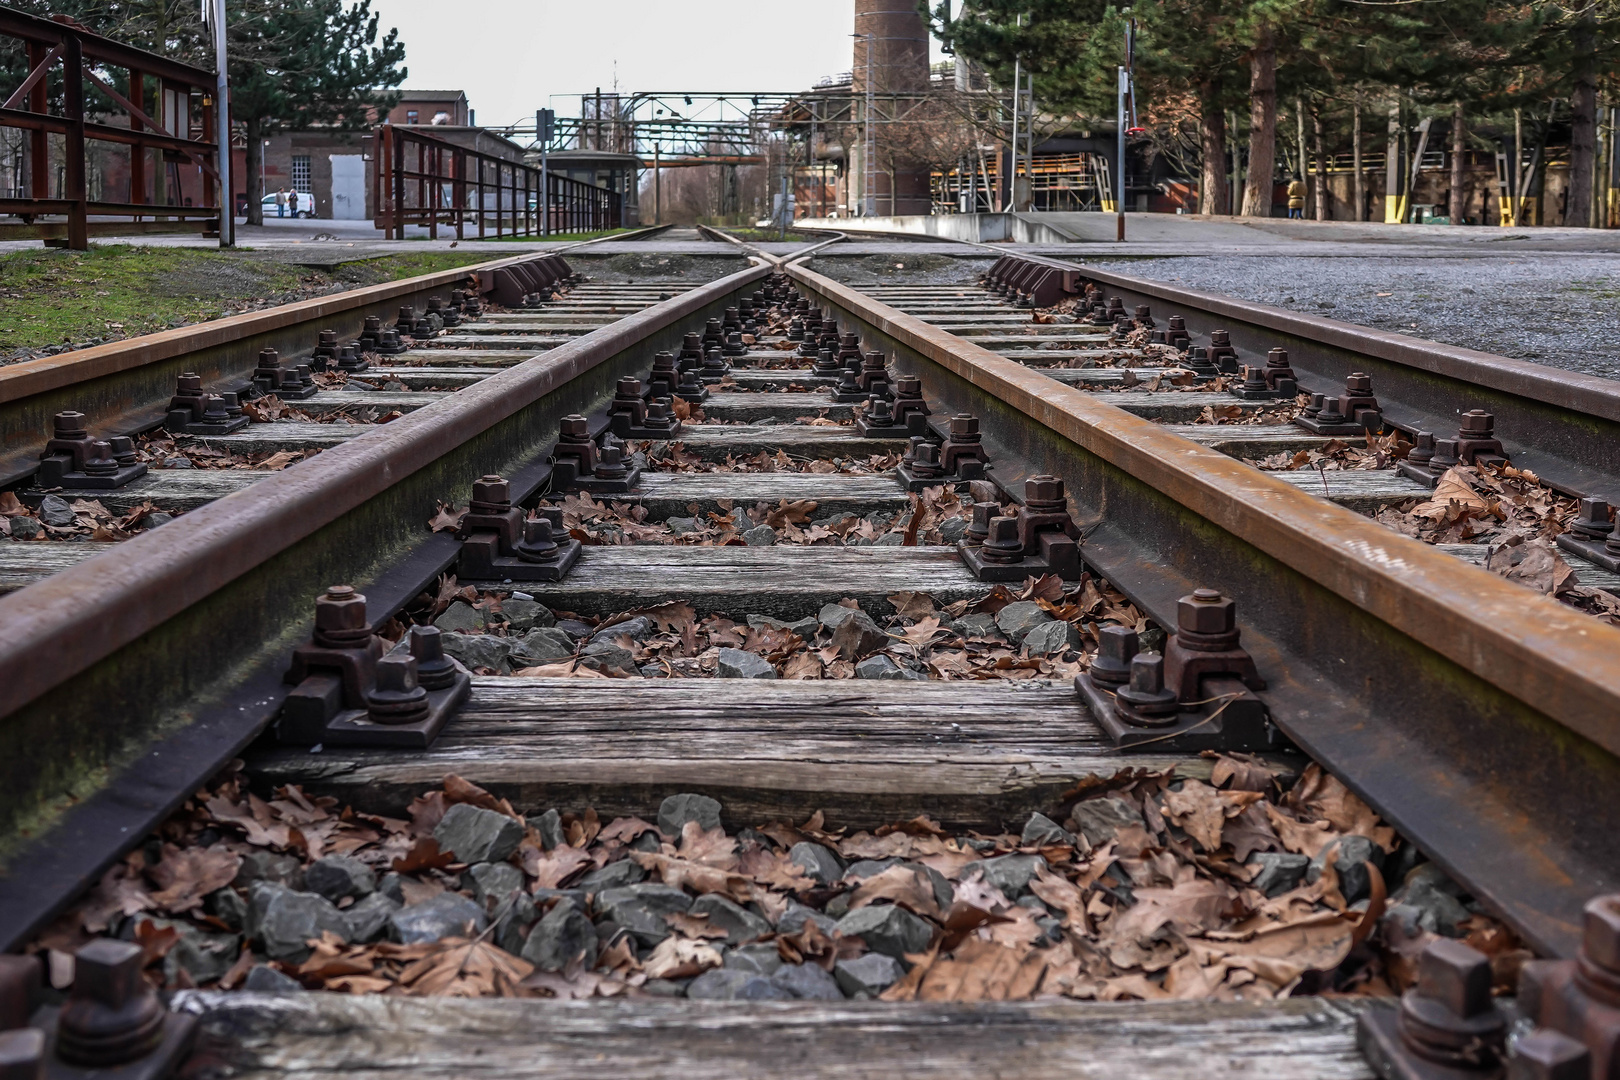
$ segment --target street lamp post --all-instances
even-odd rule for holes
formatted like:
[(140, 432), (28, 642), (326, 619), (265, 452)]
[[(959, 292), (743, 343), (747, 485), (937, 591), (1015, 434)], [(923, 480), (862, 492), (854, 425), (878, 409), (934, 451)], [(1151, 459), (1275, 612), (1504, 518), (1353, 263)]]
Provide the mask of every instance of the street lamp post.
[(205, 14), (211, 15), (216, 57), (216, 139), (218, 148), (216, 159), (220, 191), (219, 247), (225, 248), (234, 246), (234, 200), (231, 170), (230, 118), (227, 58), (225, 0), (211, 0), (211, 7), (204, 7)]

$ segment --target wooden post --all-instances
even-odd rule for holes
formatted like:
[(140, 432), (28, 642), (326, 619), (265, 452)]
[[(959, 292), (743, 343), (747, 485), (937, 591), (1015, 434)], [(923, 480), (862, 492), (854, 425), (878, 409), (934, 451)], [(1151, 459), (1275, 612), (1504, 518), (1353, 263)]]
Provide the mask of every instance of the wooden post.
[(405, 236), (405, 151), (404, 140), (396, 129), (394, 133), (394, 146), (392, 158), (393, 176), (395, 195), (393, 213), (395, 239), (403, 240)]
[(477, 217), (478, 235), (481, 240), (485, 235), (485, 199), (484, 158), (480, 156), (475, 159), (476, 165)]
[(502, 174), (502, 164), (498, 159), (495, 163), (495, 213), (496, 235), (497, 240), (503, 236), (503, 228), (502, 189), (503, 185)]
[[(30, 130), (30, 184), (29, 197), (36, 199), (47, 199), (51, 197), (49, 178), (49, 144), (45, 130)], [(28, 97), (28, 111), (42, 114), (48, 112), (47, 79), (41, 79), (31, 90)], [(28, 41), (27, 46), (29, 71), (35, 69), (44, 62), (49, 50), (43, 43)]]
[(64, 197), (72, 201), (68, 217), (68, 247), (75, 250), (88, 250), (85, 168), (83, 68), (82, 41), (71, 32), (66, 35), (64, 54), (64, 113), (69, 125), (64, 140)]

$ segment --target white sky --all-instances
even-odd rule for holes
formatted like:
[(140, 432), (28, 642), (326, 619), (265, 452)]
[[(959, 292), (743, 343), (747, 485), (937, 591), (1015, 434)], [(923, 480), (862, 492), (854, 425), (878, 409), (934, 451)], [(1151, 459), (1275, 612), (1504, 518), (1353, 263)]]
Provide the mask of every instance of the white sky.
[(407, 89), (465, 89), (481, 126), (500, 126), (532, 119), (535, 109), (548, 105), (562, 116), (579, 116), (579, 94), (612, 89), (616, 75), (621, 91), (792, 91), (810, 87), (817, 78), (851, 70), (852, 59), (853, 0), (477, 0), (464, 9), (435, 0), (372, 0), (383, 32), (396, 25), (406, 47)]

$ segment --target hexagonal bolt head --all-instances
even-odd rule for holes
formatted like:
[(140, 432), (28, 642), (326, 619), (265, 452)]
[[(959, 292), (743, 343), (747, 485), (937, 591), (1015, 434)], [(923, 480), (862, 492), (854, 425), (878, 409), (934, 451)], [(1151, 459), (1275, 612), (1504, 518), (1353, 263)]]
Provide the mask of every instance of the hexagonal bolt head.
[(1244, 365), (1243, 369), (1244, 375), (1243, 387), (1250, 389), (1264, 389), (1267, 385), (1262, 368), (1250, 365)]
[(1490, 962), (1484, 954), (1456, 940), (1440, 939), (1426, 947), (1420, 957), (1417, 983), (1413, 992), (1437, 1002), (1458, 1018), (1466, 1019), (1477, 1015), (1492, 1007)]
[(202, 380), (197, 374), (188, 372), (180, 375), (177, 381), (177, 390), (181, 393), (193, 392), (200, 393), (202, 388)]
[(949, 432), (953, 440), (966, 436), (978, 436), (980, 432), (979, 421), (977, 417), (965, 414), (961, 414), (952, 417), (949, 421)]
[(1026, 479), (1024, 487), (1025, 500), (1029, 503), (1056, 503), (1065, 501), (1065, 485), (1061, 478), (1049, 475), (1038, 475)]
[(1476, 409), (1461, 415), (1460, 432), (1464, 437), (1479, 438), (1491, 438), (1494, 427), (1494, 415), (1485, 411)]
[(374, 333), (380, 330), (381, 326), (381, 320), (379, 316), (366, 316), (364, 322), (364, 331)]
[(1369, 375), (1357, 372), (1348, 376), (1345, 382), (1346, 390), (1353, 394), (1372, 394), (1372, 381)]
[(647, 403), (646, 410), (646, 416), (649, 421), (668, 419), (669, 413), (668, 408), (664, 401), (656, 399)]
[(543, 544), (551, 542), (553, 538), (553, 527), (550, 520), (544, 517), (527, 519), (524, 523), (524, 542), (531, 545)]
[(63, 411), (54, 415), (53, 426), (55, 437), (60, 438), (76, 438), (84, 436), (87, 432), (85, 415), (75, 411)]
[(669, 352), (660, 352), (655, 355), (653, 367), (654, 371), (662, 371), (669, 370), (675, 367), (675, 355)]
[(1585, 910), (1581, 951), (1588, 961), (1607, 971), (1620, 973), (1620, 894), (1611, 894), (1597, 897), (1587, 903)]
[(599, 450), (598, 459), (600, 465), (612, 467), (621, 464), (624, 456), (622, 446), (616, 443), (605, 445)]
[(1285, 367), (1289, 365), (1289, 360), (1287, 351), (1279, 347), (1269, 350), (1267, 358), (1267, 366), (1274, 367)]
[(639, 379), (634, 377), (626, 377), (618, 380), (616, 394), (619, 398), (639, 398), (641, 393), (641, 383)]
[(896, 397), (911, 398), (921, 397), (921, 387), (920, 378), (915, 376), (901, 376), (896, 383)]
[(1219, 634), (1231, 632), (1235, 627), (1235, 602), (1216, 590), (1200, 588), (1178, 600), (1178, 629), (1197, 634)]
[(73, 984), (69, 995), (75, 998), (88, 998), (114, 1009), (120, 1008), (140, 993), (145, 985), (141, 972), (144, 956), (143, 948), (137, 944), (106, 938), (99, 938), (82, 947), (76, 954)]
[(1137, 318), (1146, 318), (1150, 317), (1150, 305), (1144, 304), (1135, 305), (1135, 314)]
[(363, 629), (367, 624), (366, 611), (366, 598), (349, 585), (335, 585), (330, 587), (316, 601), (316, 630), (339, 631)]
[(1584, 1044), (1560, 1032), (1550, 1029), (1537, 1029), (1517, 1041), (1507, 1063), (1506, 1080), (1588, 1080), (1591, 1074), (1590, 1052)]
[(845, 348), (858, 348), (858, 335), (854, 333), (846, 333), (840, 336), (840, 345)]
[(1606, 527), (1611, 525), (1609, 505), (1605, 499), (1594, 497), (1585, 497), (1580, 500), (1576, 521), (1589, 526)]
[(572, 440), (589, 439), (589, 422), (586, 417), (576, 414), (572, 414), (562, 418), (560, 428), (562, 436)]
[(409, 323), (414, 323), (416, 316), (413, 307), (409, 306), (401, 306), (399, 310), (397, 321)]
[(913, 457), (915, 462), (926, 464), (939, 464), (939, 445), (925, 441), (915, 449)]
[(280, 367), (280, 359), (277, 350), (269, 348), (260, 351), (258, 362), (258, 366), (269, 368)]
[(476, 502), (509, 505), (511, 501), (510, 485), (508, 481), (498, 475), (490, 474), (482, 477), (473, 483), (472, 498)]
[[(133, 440), (127, 436), (114, 436), (108, 442), (112, 456), (122, 461), (126, 457), (132, 456), (135, 451)], [(219, 399), (223, 408), (224, 404), (223, 399)]]
[(226, 409), (223, 398), (218, 395), (207, 395), (204, 400), (204, 407), (203, 420), (210, 422), (224, 422), (229, 420), (229, 414)]
[(864, 367), (868, 370), (881, 370), (885, 365), (885, 355), (881, 352), (867, 352), (864, 357), (863, 362)]
[(700, 348), (701, 340), (701, 334), (694, 332), (684, 334), (683, 345), (683, 351), (694, 351)]
[(443, 305), (441, 299), (436, 296), (428, 298), (426, 309), (429, 312), (434, 312), (442, 310)]
[(1183, 316), (1177, 315), (1171, 315), (1168, 320), (1168, 328), (1173, 331), (1185, 331), (1185, 321)]
[(337, 344), (337, 332), (334, 330), (321, 330), (318, 334), (318, 347), (335, 347)]

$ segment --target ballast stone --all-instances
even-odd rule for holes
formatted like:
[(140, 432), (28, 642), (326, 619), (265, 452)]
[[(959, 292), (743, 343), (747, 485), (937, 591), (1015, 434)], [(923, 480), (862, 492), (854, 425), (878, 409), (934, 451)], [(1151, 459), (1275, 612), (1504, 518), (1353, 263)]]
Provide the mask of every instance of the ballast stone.
[(516, 820), (498, 812), (464, 803), (458, 803), (450, 807), (434, 830), (434, 836), (441, 851), (451, 852), (459, 863), (503, 862), (516, 850), (523, 837), (523, 825)]

